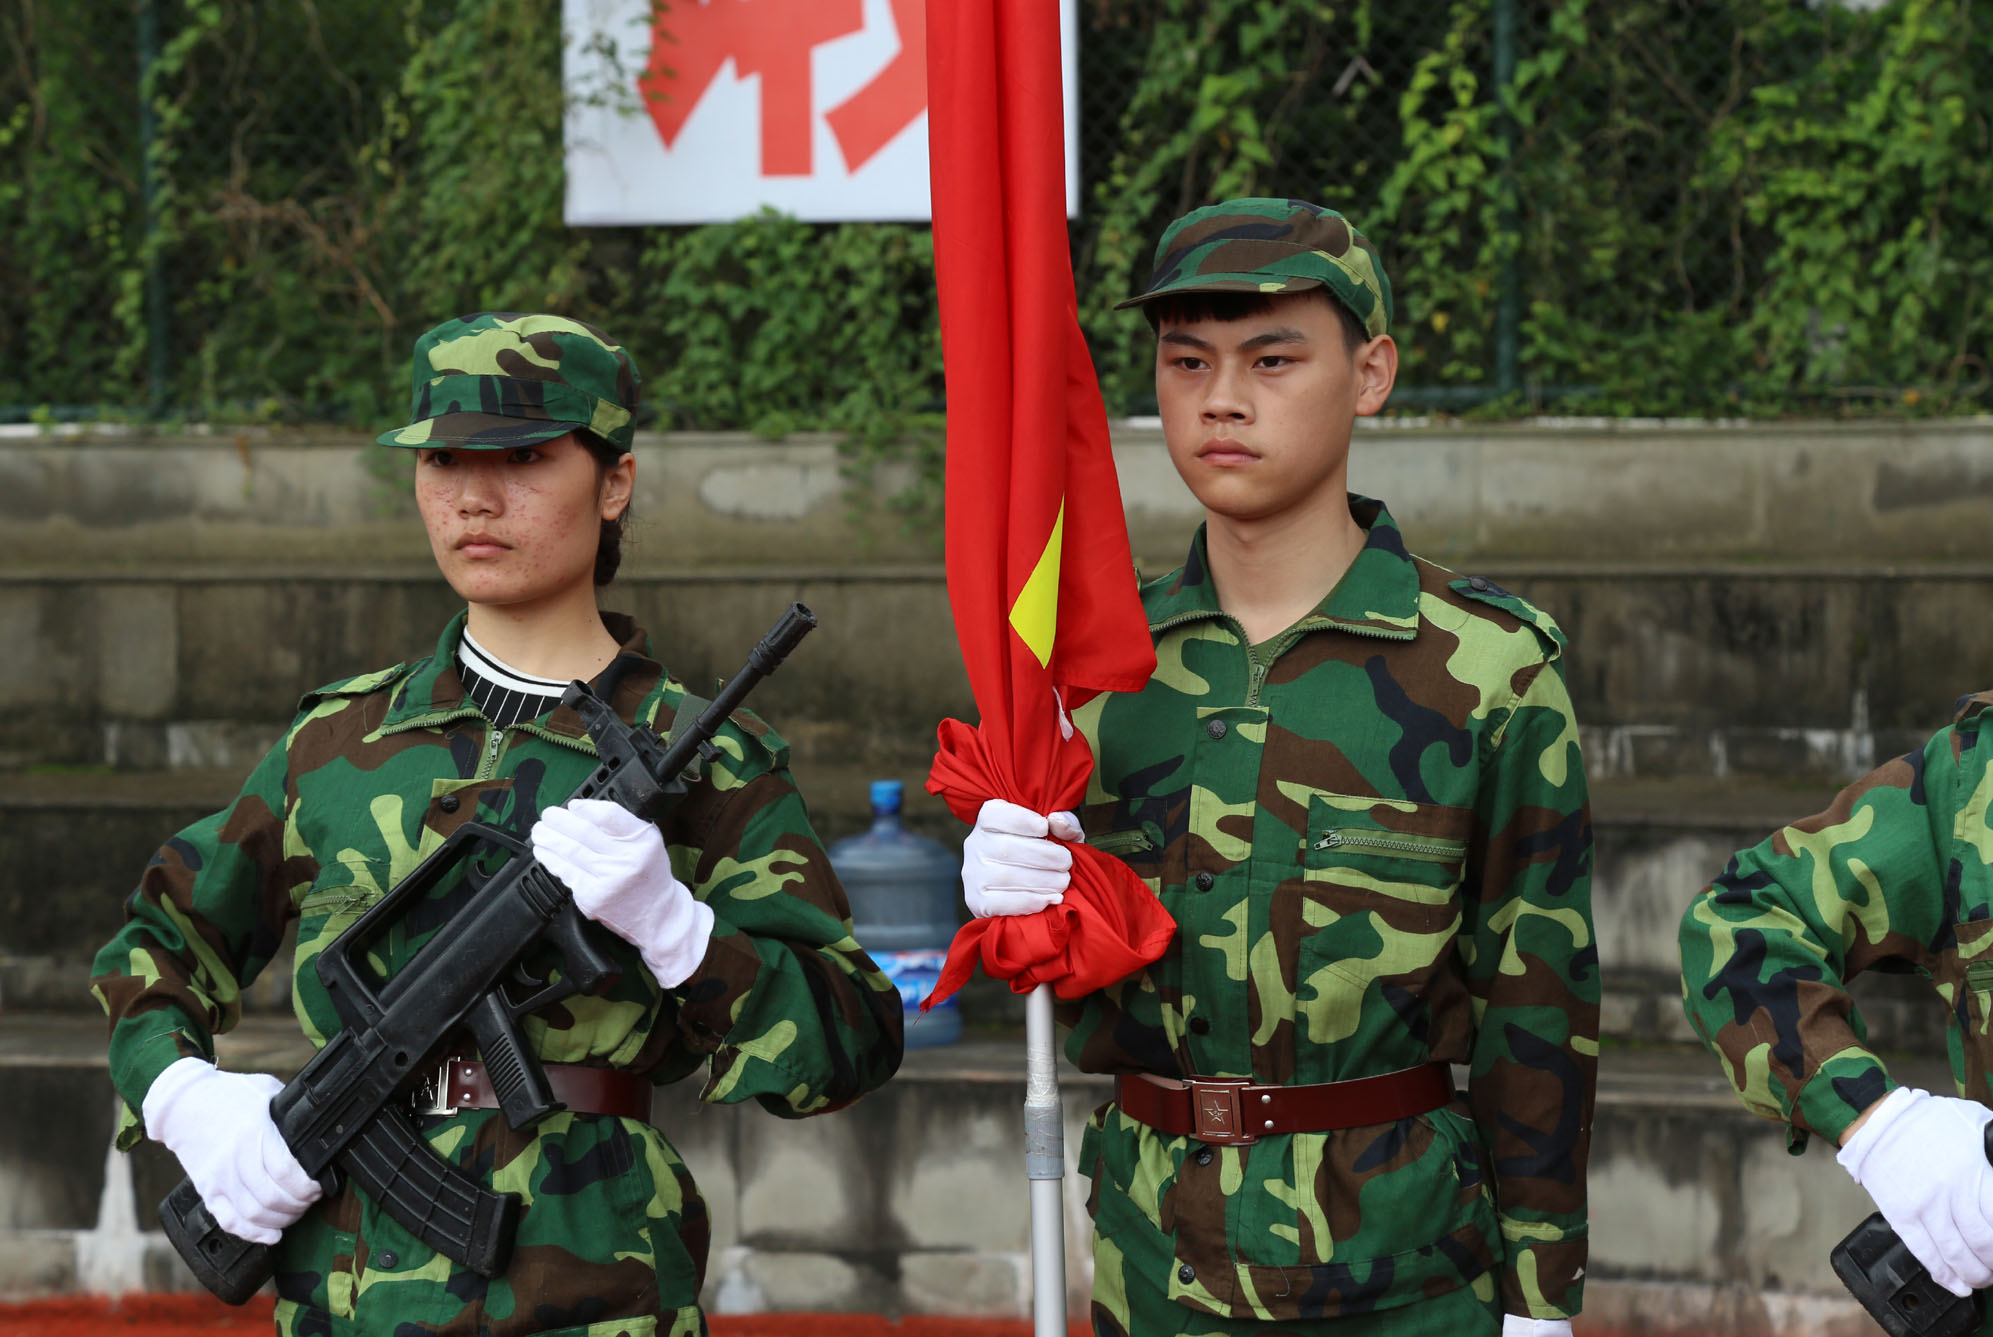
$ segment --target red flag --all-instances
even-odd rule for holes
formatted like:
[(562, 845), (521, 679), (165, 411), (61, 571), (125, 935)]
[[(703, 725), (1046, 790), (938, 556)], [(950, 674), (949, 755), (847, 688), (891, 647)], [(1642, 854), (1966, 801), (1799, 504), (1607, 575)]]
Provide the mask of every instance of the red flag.
[[(949, 0), (928, 6), (929, 125), (936, 271), (948, 401), (945, 540), (950, 603), (981, 722), (977, 728), (945, 720), (928, 785), (966, 822), (993, 796), (1046, 813), (1078, 806), (1094, 761), (1084, 738), (1061, 727), (1060, 700), (1070, 709), (1100, 690), (1137, 691), (1154, 670), (1154, 652), (1138, 597), (1102, 401), (1077, 318), (1065, 210), (1059, 0)], [(1126, 976), (1161, 955), (1175, 929), (1172, 919), (1124, 863), (1078, 844), (1065, 903), (1037, 915), (976, 920), (959, 931), (930, 1004), (958, 990), (977, 962), (1021, 993), (1044, 981), (1072, 999)]]

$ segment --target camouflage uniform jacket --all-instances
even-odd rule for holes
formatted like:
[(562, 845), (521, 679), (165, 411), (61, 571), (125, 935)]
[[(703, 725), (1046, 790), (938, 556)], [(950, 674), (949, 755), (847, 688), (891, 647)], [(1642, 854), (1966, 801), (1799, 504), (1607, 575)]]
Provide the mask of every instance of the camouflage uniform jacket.
[(1097, 1223), (1097, 1266), (1197, 1309), (1236, 1319), (1298, 1320), (1389, 1308), (1445, 1292), (1497, 1266), (1505, 1309), (1548, 1319), (1577, 1312), (1586, 1247), (1585, 1167), (1593, 1099), (1599, 978), (1589, 908), (1591, 841), (1586, 786), (1554, 622), (1519, 598), (1410, 556), (1382, 504), (1351, 498), (1368, 541), (1324, 603), (1254, 656), (1240, 625), (1218, 608), (1200, 530), (1184, 567), (1143, 587), (1159, 668), (1142, 692), (1098, 697), (1074, 714), (1098, 759), (1082, 822), (1092, 843), (1125, 859), (1178, 920), (1169, 951), (1144, 972), (1069, 1007), (1069, 1054), (1082, 1070), (1241, 1077), (1272, 1084), (1334, 1083), (1442, 1060), (1468, 1068), (1467, 1093), (1445, 1108), (1383, 1126), (1266, 1136), (1249, 1147), (1213, 1147), (1160, 1133), (1104, 1105), (1082, 1144)]
[[(341, 1025), (310, 962), (319, 951), (459, 826), (475, 818), (524, 836), (542, 807), (565, 799), (594, 766), (594, 749), (574, 712), (560, 707), (538, 721), (494, 731), (465, 694), (454, 665), (462, 615), (445, 629), (434, 656), (325, 687), (304, 697), (297, 719), (227, 809), (178, 833), (156, 854), (129, 901), (126, 927), (98, 954), (93, 990), (111, 1017), (111, 1077), (126, 1103), (118, 1145), (135, 1144), (143, 1096), (160, 1071), (184, 1055), (212, 1056), (212, 1037), (238, 1022), (240, 990), (276, 957), (289, 920), (299, 920), (292, 1000), (314, 1046)], [(698, 971), (666, 993), (625, 945), (621, 982), (605, 997), (572, 997), (524, 1020), (525, 1037), (542, 1060), (630, 1069), (663, 1083), (707, 1067), (702, 1099), (726, 1103), (753, 1097), (779, 1115), (795, 1117), (840, 1107), (888, 1079), (901, 1056), (899, 995), (852, 939), (847, 903), (786, 769), (786, 744), (743, 711), (715, 737), (721, 754), (665, 823), (674, 872), (716, 911), (712, 943)], [(494, 1110), (425, 1120), (429, 1143), (476, 1178), (526, 1197), (511, 1266), (489, 1283), (434, 1255), (350, 1185), (287, 1231), (279, 1256), (279, 1329), (288, 1332), (613, 1333), (696, 1332), (707, 1235), (706, 1209), (676, 1152), (647, 1124), (595, 1115), (557, 1114), (533, 1132), (514, 1133)], [(649, 657), (646, 637), (624, 617), (604, 617), (623, 652), (597, 682), (621, 717), (667, 731), (685, 691)], [(378, 969), (392, 975), (461, 907), (468, 890), (461, 875), (447, 878), (382, 940)]]
[(1788, 1124), (1791, 1150), (1803, 1151), (1809, 1132), (1834, 1142), (1855, 1116), (1894, 1087), (1880, 1058), (1864, 1045), (1865, 1027), (1844, 986), (1866, 968), (1912, 970), (1930, 980), (1949, 1011), (1947, 1047), (1959, 1095), (1993, 1104), (1993, 743), (1985, 735), (1993, 692), (1962, 699), (1953, 722), (1918, 751), (1888, 762), (1844, 789), (1825, 811), (1792, 824), (1734, 856), (1720, 876), (1689, 903), (1680, 935), (1685, 1007), (1692, 1025), (1721, 1060), (1748, 1109)]

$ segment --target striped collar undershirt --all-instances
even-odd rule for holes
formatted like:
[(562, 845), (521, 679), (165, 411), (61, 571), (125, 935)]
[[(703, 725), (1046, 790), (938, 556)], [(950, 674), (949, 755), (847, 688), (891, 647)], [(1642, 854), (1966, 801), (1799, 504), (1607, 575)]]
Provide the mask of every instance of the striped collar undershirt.
[(558, 704), (567, 684), (562, 681), (525, 674), (507, 665), (478, 644), (466, 629), (461, 635), (457, 655), (457, 668), (467, 694), (494, 727), (503, 729), (548, 713)]

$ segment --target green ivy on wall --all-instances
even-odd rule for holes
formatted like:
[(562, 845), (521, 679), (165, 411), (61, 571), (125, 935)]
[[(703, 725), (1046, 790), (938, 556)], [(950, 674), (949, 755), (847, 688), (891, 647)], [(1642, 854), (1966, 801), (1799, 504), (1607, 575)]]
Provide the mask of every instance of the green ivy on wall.
[[(1895, 0), (1877, 9), (1754, 0), (1081, 0), (1082, 202), (1073, 237), (1080, 310), (1113, 411), (1148, 405), (1151, 346), (1141, 318), (1110, 307), (1146, 277), (1154, 236), (1180, 211), (1233, 194), (1294, 195), (1343, 208), (1381, 245), (1397, 292), (1403, 406), (1491, 400), (1480, 412), (1525, 412), (1547, 403), (1617, 414), (1949, 413), (1986, 405), (1993, 330), (1993, 144), (1983, 90), (1993, 84), (1993, 23), (1975, 0)], [(907, 450), (932, 466), (942, 390), (927, 229), (901, 224), (806, 224), (769, 215), (711, 227), (570, 229), (563, 225), (561, 34), (546, 0), (153, 0), (164, 36), (150, 81), (159, 200), (148, 227), (132, 82), (139, 58), (131, 5), (16, 0), (0, 22), (0, 406), (100, 405), (142, 412), (152, 348), (145, 265), (158, 258), (167, 289), (168, 403), (184, 417), (340, 420), (373, 428), (403, 412), (408, 344), (436, 318), (480, 308), (553, 308), (598, 322), (638, 353), (659, 424), (698, 429), (828, 429), (852, 434), (858, 467)], [(1494, 396), (1495, 315), (1511, 273), (1520, 299), (1520, 395)], [(1494, 86), (1492, 14), (1512, 4), (1518, 38), (1513, 82)]]

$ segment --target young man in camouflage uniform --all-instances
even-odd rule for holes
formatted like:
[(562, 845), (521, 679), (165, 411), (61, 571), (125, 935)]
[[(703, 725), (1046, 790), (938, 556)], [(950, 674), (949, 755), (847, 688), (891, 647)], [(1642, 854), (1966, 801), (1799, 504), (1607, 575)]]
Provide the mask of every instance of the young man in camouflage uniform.
[[(1383, 504), (1345, 492), (1353, 420), (1383, 408), (1396, 373), (1389, 284), (1374, 248), (1338, 213), (1295, 201), (1245, 198), (1193, 211), (1166, 230), (1141, 305), (1157, 330), (1156, 383), (1167, 449), (1207, 516), (1182, 567), (1142, 586), (1159, 666), (1141, 693), (1100, 696), (1073, 714), (1098, 759), (1087, 802), (1077, 814), (1038, 815), (1002, 802), (986, 806), (965, 849), (965, 890), (974, 913), (1028, 913), (1060, 898), (1075, 836), (1121, 857), (1157, 893), (1180, 927), (1168, 952), (1145, 971), (1068, 1007), (1069, 1055), (1083, 1070), (1117, 1073), (1116, 1098), (1092, 1117), (1079, 1160), (1093, 1181), (1095, 1333), (1106, 1334), (1564, 1334), (1579, 1307), (1586, 1246), (1585, 1166), (1593, 1101), (1599, 980), (1589, 912), (1591, 840), (1583, 769), (1553, 622), (1484, 578), (1463, 579), (1408, 554)], [(1465, 1096), (1455, 1092), (1449, 1064), (1467, 1069)]]
[[(411, 423), (380, 440), (417, 450), (416, 495), (441, 571), (469, 607), (444, 627), (432, 655), (315, 690), (231, 807), (169, 839), (142, 875), (123, 930), (98, 956), (93, 990), (111, 1016), (111, 1075), (125, 1102), (119, 1146), (149, 1133), (172, 1149), (223, 1228), (277, 1247), (277, 1329), (285, 1334), (680, 1335), (706, 1331), (697, 1302), (706, 1260), (708, 1217), (688, 1170), (648, 1117), (652, 1087), (706, 1067), (703, 1100), (759, 1102), (789, 1118), (837, 1108), (886, 1080), (900, 1059), (900, 999), (851, 937), (847, 904), (786, 767), (787, 746), (744, 711), (716, 735), (717, 757), (660, 829), (602, 801), (561, 802), (597, 765), (580, 718), (551, 695), (569, 678), (586, 678), (623, 719), (666, 732), (687, 692), (658, 664), (648, 637), (625, 616), (597, 612), (594, 589), (612, 576), (635, 467), (630, 451), (639, 380), (631, 357), (592, 327), (556, 316), (485, 313), (441, 324), (416, 342)], [(490, 1282), (437, 1254), (351, 1183), (325, 1202), (287, 1149), (267, 1113), (275, 1078), (219, 1071), (212, 1039), (239, 1021), (241, 990), (276, 956), (287, 924), (298, 921), (292, 1001), (307, 1037), (318, 1046), (341, 1024), (311, 963), (318, 952), (465, 822), (476, 820), (525, 836), (587, 914), (619, 935), (621, 982), (605, 997), (575, 996), (525, 1018), (522, 1030), (568, 1110), (517, 1133), (498, 1112), (471, 1043), (443, 1064), (448, 1089), (410, 1092), (428, 1145), (486, 1187), (524, 1197), (510, 1264)], [(461, 871), (445, 879), (378, 944), (376, 967), (390, 976), (451, 921), (470, 895)]]
[[(1871, 1196), (1882, 1214), (1936, 1281), (1962, 1297), (1993, 1282), (1993, 1174), (1983, 1140), (1993, 1101), (1993, 740), (1987, 737), (1993, 692), (1962, 698), (1952, 722), (1920, 750), (1891, 761), (1845, 788), (1825, 811), (1793, 823), (1736, 856), (1686, 910), (1679, 935), (1687, 1015), (1752, 1111), (1788, 1124), (1788, 1148), (1800, 1153), (1815, 1134), (1838, 1146), (1837, 1161)], [(1949, 1012), (1947, 1042), (1956, 1096), (1899, 1085), (1864, 1040), (1865, 1028), (1846, 990), (1847, 981), (1871, 967), (1917, 973), (1930, 980)]]

